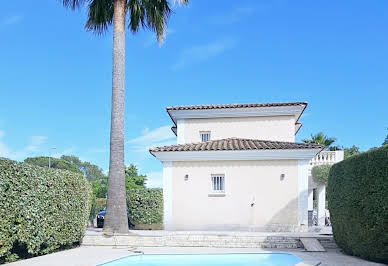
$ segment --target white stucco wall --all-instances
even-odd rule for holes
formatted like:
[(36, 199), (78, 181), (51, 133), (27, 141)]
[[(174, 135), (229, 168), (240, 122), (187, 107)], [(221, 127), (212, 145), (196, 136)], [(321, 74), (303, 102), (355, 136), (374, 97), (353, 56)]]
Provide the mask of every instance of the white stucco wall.
[[(174, 162), (167, 164), (168, 168), (165, 172), (169, 193), (164, 196), (168, 203), (164, 210), (168, 212), (168, 217), (165, 217), (165, 230), (216, 230), (252, 228), (275, 224), (285, 224), (298, 225), (298, 183), (300, 179), (298, 175), (298, 160), (258, 160), (256, 161), (210, 161)], [(221, 197), (208, 196), (211, 191), (211, 174), (225, 174), (225, 196)], [(184, 178), (185, 174), (189, 177), (186, 182)], [(286, 174), (283, 180), (281, 174)], [(307, 183), (307, 171), (305, 177)], [(307, 212), (307, 200), (305, 208)], [(252, 202), (256, 203), (251, 207)]]
[(203, 119), (199, 118), (191, 119), (178, 120), (177, 124), (178, 136), (178, 144), (186, 143), (200, 142), (200, 131), (211, 131), (211, 140), (221, 139), (233, 137), (240, 138), (246, 138), (267, 140), (295, 142), (295, 116), (275, 116), (239, 117), (215, 118), (209, 118)]

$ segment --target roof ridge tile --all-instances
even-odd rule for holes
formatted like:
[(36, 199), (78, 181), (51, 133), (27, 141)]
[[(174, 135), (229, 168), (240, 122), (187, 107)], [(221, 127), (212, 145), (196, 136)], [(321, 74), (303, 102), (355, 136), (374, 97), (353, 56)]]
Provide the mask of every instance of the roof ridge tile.
[(281, 141), (261, 140), (257, 139), (237, 138), (233, 137), (233, 138), (220, 139), (206, 142), (202, 142), (179, 144), (167, 146), (155, 147), (149, 149), (151, 153), (154, 152), (186, 151), (212, 151), (235, 150), (263, 150), (286, 149), (322, 149), (325, 147), (322, 145), (310, 143), (286, 142)]

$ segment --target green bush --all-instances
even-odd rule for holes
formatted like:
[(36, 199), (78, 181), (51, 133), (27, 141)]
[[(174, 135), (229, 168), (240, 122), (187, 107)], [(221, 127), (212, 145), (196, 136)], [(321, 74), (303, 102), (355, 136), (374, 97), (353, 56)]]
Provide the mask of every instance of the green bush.
[(388, 263), (388, 146), (355, 155), (332, 166), (329, 176), (327, 193), (328, 197), (328, 206), (330, 211), (334, 237), (337, 244), (346, 253), (367, 259), (381, 262)]
[(89, 214), (91, 191), (90, 185), (82, 175), (65, 170), (52, 169), (35, 166), (25, 163), (20, 163), (0, 158), (0, 207), (1, 211), (0, 228), (0, 263), (49, 253), (60, 248), (69, 247), (80, 242), (84, 234)]
[(331, 165), (326, 164), (328, 165), (318, 165), (313, 167), (311, 172), (313, 181), (317, 184), (320, 185), (327, 185), (328, 179), (329, 174), (331, 166)]
[(144, 188), (140, 188), (136, 189), (127, 189), (127, 205), (130, 212), (129, 218), (130, 222), (134, 225), (140, 225), (163, 224), (163, 198), (162, 189), (152, 188), (154, 189)]

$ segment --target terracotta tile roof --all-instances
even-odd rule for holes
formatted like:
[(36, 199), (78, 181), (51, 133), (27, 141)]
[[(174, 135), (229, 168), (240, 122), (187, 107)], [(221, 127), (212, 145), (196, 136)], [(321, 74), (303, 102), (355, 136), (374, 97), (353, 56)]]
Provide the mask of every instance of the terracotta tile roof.
[(194, 105), (182, 106), (178, 106), (166, 107), (167, 111), (174, 110), (191, 110), (212, 109), (219, 109), (238, 108), (267, 107), (271, 107), (292, 106), (306, 106), (308, 102), (285, 102), (281, 103), (265, 103), (243, 104), (227, 104), (205, 105)]
[(192, 143), (159, 147), (150, 148), (150, 153), (156, 152), (191, 151), (219, 151), (242, 150), (276, 150), (280, 149), (284, 150), (291, 149), (323, 149), (324, 146), (316, 144), (306, 143), (284, 142), (276, 141), (272, 141), (252, 139), (232, 138), (216, 140), (206, 142)]

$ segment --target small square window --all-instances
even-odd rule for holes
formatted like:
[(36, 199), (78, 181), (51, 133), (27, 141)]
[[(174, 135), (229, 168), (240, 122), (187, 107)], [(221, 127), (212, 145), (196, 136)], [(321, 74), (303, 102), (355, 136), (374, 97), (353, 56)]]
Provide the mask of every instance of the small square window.
[(211, 176), (212, 180), (212, 192), (215, 193), (224, 193), (225, 191), (225, 179), (224, 175), (213, 175)]
[(211, 135), (210, 131), (204, 131), (200, 132), (201, 141), (204, 142), (210, 141), (210, 135)]

